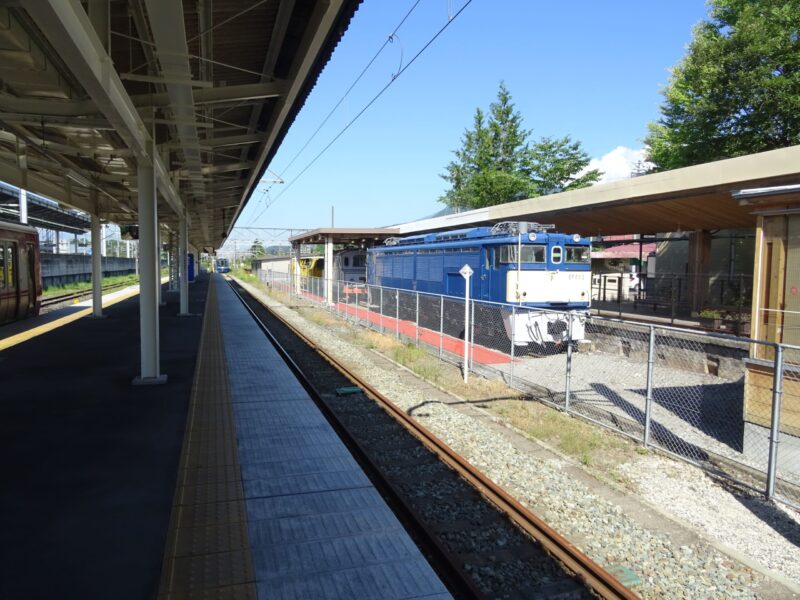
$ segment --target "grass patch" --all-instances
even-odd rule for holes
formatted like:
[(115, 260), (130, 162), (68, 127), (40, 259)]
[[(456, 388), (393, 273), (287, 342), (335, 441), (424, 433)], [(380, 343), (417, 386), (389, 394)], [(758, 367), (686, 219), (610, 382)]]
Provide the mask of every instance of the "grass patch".
[(494, 404), (487, 408), (532, 438), (541, 440), (573, 458), (599, 475), (626, 486), (630, 483), (616, 470), (619, 465), (632, 459), (634, 455), (639, 453), (639, 446), (601, 428), (569, 416), (532, 400), (509, 400)]
[(394, 350), (401, 345), (397, 340), (371, 330), (358, 328), (355, 337), (355, 342), (359, 345), (366, 348), (376, 350), (390, 357)]
[[(82, 282), (74, 282), (61, 285), (53, 285), (48, 287), (43, 290), (43, 298), (47, 298), (60, 295), (88, 291), (92, 289), (92, 281), (84, 281)], [(118, 285), (132, 285), (138, 283), (138, 275), (134, 274), (104, 277), (102, 281), (102, 286)]]
[(298, 310), (303, 318), (321, 327), (329, 327), (338, 324), (338, 320), (334, 318), (331, 314), (323, 310), (313, 307), (304, 308)]
[(426, 351), (411, 344), (406, 344), (395, 347), (392, 352), (392, 358), (397, 362), (405, 366), (421, 377), (431, 382), (438, 383), (441, 377), (441, 372), (437, 358), (433, 357)]

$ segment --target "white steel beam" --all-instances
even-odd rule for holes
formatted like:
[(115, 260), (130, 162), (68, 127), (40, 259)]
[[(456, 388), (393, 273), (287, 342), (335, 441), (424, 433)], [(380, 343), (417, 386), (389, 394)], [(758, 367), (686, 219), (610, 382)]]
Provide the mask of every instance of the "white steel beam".
[(183, 202), (169, 178), (167, 170), (160, 157), (150, 152), (152, 146), (149, 133), (124, 87), (86, 12), (78, 0), (24, 0), (22, 5), (70, 70), (92, 99), (97, 107), (113, 126), (128, 148), (132, 150), (139, 161), (152, 163), (158, 182), (158, 187), (173, 211), (179, 214), (184, 211)]
[(283, 125), (289, 117), (294, 104), (306, 83), (307, 78), (314, 66), (343, 6), (345, 0), (331, 0), (327, 3), (318, 3), (318, 12), (310, 17), (313, 24), (309, 26), (310, 33), (308, 38), (303, 40), (300, 47), (306, 49), (302, 59), (294, 71), (292, 84), (279, 108), (277, 115), (270, 124), (268, 135), (257, 158), (257, 164), (251, 173), (237, 209), (227, 228), (225, 235), (229, 234), (244, 206), (246, 200), (255, 189), (259, 182), (262, 169), (266, 167), (266, 160), (283, 129)]

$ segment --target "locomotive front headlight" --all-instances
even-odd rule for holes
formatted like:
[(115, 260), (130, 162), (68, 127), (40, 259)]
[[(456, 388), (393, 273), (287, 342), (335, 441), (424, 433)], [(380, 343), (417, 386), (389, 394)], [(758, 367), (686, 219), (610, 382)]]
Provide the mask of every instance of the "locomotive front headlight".
[(529, 241), (535, 241), (537, 238), (537, 234), (534, 232), (532, 232), (528, 234), (528, 237)]
[(581, 238), (582, 237), (578, 234), (574, 234), (572, 238), (575, 243), (580, 242)]

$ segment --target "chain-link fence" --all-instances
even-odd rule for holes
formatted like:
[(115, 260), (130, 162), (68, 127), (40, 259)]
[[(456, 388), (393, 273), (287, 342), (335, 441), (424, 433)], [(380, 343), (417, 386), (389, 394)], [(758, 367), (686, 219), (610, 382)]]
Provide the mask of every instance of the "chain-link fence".
[[(659, 449), (796, 506), (800, 505), (800, 347), (752, 340), (748, 338), (631, 322), (618, 319), (478, 301), (465, 302), (459, 298), (340, 281), (333, 283), (327, 308), (347, 320), (426, 349), (439, 358), (466, 367), (466, 371), (499, 378), (536, 399), (626, 435), (648, 447)], [(319, 303), (325, 303), (325, 282), (318, 278), (293, 278), (284, 274), (261, 274), (262, 279), (272, 286)]]

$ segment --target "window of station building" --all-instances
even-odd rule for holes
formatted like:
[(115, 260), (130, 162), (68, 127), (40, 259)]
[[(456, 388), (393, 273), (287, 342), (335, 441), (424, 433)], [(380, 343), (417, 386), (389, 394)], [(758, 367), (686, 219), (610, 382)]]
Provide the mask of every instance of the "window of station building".
[(566, 262), (576, 264), (589, 264), (591, 261), (591, 254), (589, 246), (566, 246)]
[[(546, 247), (543, 245), (524, 245), (521, 247), (522, 257), (521, 263), (525, 264), (543, 264), (546, 260)], [(518, 246), (514, 245), (507, 245), (498, 247), (499, 263), (510, 264), (515, 264), (518, 262), (517, 257)]]
[(563, 248), (560, 246), (553, 246), (551, 249), (551, 262), (554, 264), (561, 264), (563, 257)]

